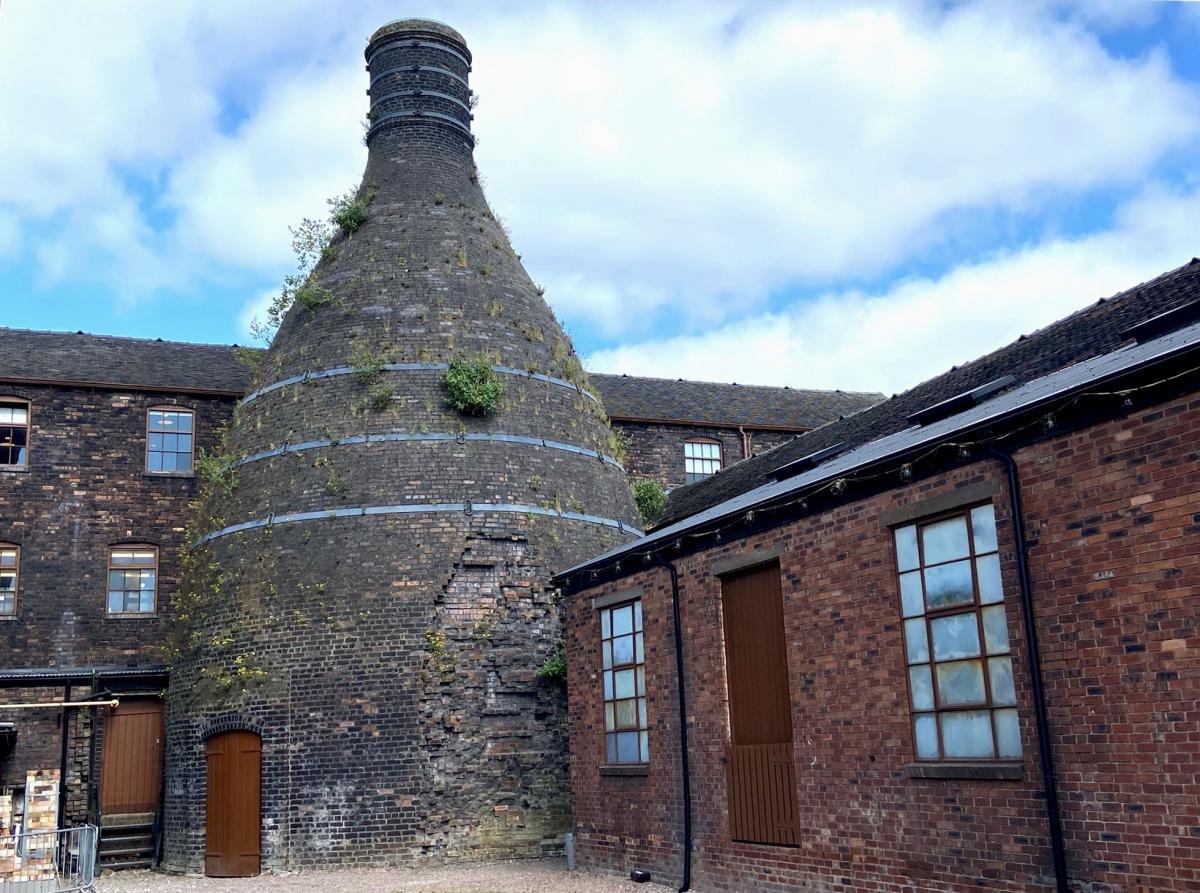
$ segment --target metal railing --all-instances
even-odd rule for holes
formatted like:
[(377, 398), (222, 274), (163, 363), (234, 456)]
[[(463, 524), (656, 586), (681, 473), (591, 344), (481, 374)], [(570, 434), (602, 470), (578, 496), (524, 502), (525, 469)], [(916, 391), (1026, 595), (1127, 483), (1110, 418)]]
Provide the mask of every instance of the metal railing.
[(72, 828), (47, 831), (32, 831), (0, 837), (0, 893), (93, 893), (99, 830), (91, 824)]

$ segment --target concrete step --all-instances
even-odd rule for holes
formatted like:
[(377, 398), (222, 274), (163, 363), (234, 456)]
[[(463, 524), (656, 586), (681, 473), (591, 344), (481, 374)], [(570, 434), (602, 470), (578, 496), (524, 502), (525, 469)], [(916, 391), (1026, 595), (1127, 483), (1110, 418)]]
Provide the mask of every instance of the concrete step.
[(106, 861), (102, 861), (98, 864), (98, 868), (102, 870), (113, 870), (148, 869), (152, 868), (152, 859), (148, 856), (141, 858), (125, 858), (120, 860)]
[(110, 814), (102, 816), (100, 824), (102, 829), (106, 831), (111, 828), (117, 828), (147, 826), (153, 826), (155, 815), (152, 811), (144, 813)]
[(101, 832), (97, 855), (98, 868), (108, 870), (119, 870), (152, 867), (155, 845), (153, 812), (117, 815), (105, 815), (101, 821)]

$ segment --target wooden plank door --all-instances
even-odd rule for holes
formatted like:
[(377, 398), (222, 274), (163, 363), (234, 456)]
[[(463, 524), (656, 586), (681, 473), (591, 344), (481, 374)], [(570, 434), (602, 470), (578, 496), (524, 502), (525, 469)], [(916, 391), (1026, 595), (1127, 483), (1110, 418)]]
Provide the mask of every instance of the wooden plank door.
[(250, 877), (260, 873), (261, 781), (261, 741), (258, 735), (245, 731), (230, 731), (210, 738), (207, 745), (207, 793), (205, 875), (212, 877)]
[(722, 591), (727, 689), (730, 718), (730, 739), (726, 745), (728, 810), (731, 840), (793, 846), (798, 844), (799, 829), (792, 741), (791, 707), (779, 566), (774, 562), (722, 578)]
[(110, 815), (155, 812), (158, 808), (162, 775), (163, 743), (163, 702), (159, 699), (124, 700), (106, 716), (103, 737), (103, 757), (101, 769), (100, 806), (102, 815)]

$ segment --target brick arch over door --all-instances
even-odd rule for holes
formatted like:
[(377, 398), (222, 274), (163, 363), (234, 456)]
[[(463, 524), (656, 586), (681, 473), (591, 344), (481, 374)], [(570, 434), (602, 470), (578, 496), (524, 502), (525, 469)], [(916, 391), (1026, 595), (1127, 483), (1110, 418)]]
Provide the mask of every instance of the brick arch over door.
[(200, 730), (200, 739), (204, 742), (216, 735), (231, 731), (245, 731), (254, 733), (261, 738), (264, 732), (264, 725), (256, 719), (242, 714), (230, 712), (217, 715), (204, 721)]

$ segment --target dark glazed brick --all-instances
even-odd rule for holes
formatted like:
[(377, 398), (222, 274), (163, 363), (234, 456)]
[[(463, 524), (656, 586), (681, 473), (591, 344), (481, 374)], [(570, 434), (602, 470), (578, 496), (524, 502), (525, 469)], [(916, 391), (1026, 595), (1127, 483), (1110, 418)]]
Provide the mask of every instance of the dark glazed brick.
[[(628, 538), (628, 533), (578, 520), (486, 512), (482, 502), (515, 503), (602, 516), (638, 526), (626, 475), (619, 467), (579, 454), (522, 443), (411, 441), (329, 446), (243, 465), (238, 489), (219, 509), (225, 524), (292, 512), (375, 505), (471, 503), (474, 512), (357, 517), (279, 525), (215, 539), (210, 546), (232, 593), (200, 618), (202, 652), (173, 671), (168, 722), (167, 864), (177, 869), (202, 870), (205, 827), (205, 736), (229, 727), (261, 730), (263, 749), (263, 863), (268, 869), (537, 855), (560, 848), (570, 815), (564, 691), (535, 674), (563, 634), (550, 574)], [(391, 363), (445, 362), (464, 352), (485, 352), (493, 364), (585, 382), (566, 336), (518, 260), (478, 185), (469, 140), (430, 115), (453, 114), (452, 105), (433, 97), (382, 98), (402, 89), (451, 90), (443, 74), (407, 70), (388, 75), (371, 88), (377, 112), (422, 109), (428, 116), (393, 125), (378, 117), (362, 187), (373, 194), (367, 223), (353, 235), (335, 238), (336, 258), (322, 260), (313, 278), (334, 295), (333, 303), (289, 312), (263, 362), (259, 386), (295, 375), (347, 365), (363, 348)], [(263, 394), (241, 408), (231, 434), (232, 450), (244, 456), (284, 445), (380, 432), (489, 432), (531, 436), (612, 452), (601, 407), (578, 390), (506, 374), (502, 406), (486, 419), (465, 419), (446, 409), (440, 371), (384, 371), (395, 397), (382, 412), (354, 407), (368, 386), (354, 375), (306, 381)], [(411, 46), (409, 36), (466, 52), (442, 25), (401, 27), (402, 41), (376, 40), (368, 49), (372, 77), (397, 66), (438, 65), (466, 77), (467, 67), (437, 49)], [(232, 656), (251, 656), (267, 677), (247, 695), (222, 704), (205, 696), (200, 673), (214, 666), (233, 672)]]

